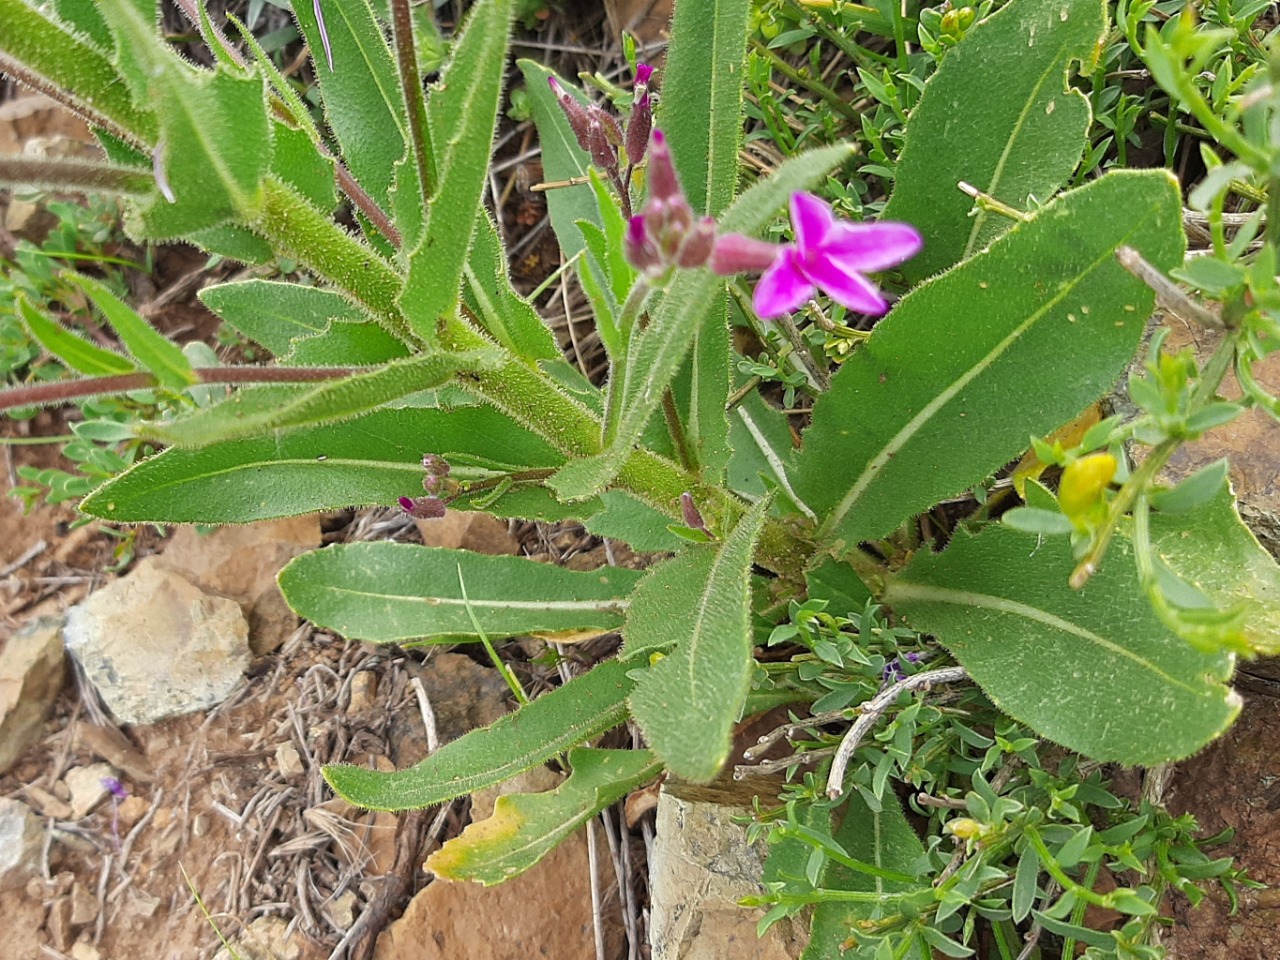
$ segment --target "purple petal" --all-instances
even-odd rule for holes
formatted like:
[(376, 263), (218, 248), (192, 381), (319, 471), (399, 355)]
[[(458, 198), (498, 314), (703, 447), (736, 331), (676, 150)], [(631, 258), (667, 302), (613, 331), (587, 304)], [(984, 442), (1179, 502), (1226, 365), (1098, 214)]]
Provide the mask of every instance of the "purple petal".
[(795, 234), (797, 247), (803, 254), (821, 244), (827, 233), (835, 224), (834, 216), (829, 205), (815, 195), (803, 192), (792, 193), (790, 204), (791, 219)]
[(787, 246), (763, 275), (754, 290), (753, 305), (760, 319), (771, 319), (795, 311), (811, 298), (814, 292), (813, 286), (796, 264), (797, 252), (794, 247)]
[(650, 81), (655, 68), (652, 65), (644, 63), (637, 63), (635, 71), (635, 83), (638, 85), (647, 85)]
[(805, 261), (803, 268), (808, 279), (825, 292), (835, 301), (853, 311), (878, 317), (887, 311), (888, 303), (880, 294), (874, 284), (857, 272), (845, 270), (835, 259), (818, 256)]
[(909, 224), (896, 222), (872, 223), (837, 223), (820, 244), (823, 255), (839, 262), (846, 269), (864, 272), (875, 272), (899, 265), (914, 256), (923, 247), (923, 239), (917, 230)]

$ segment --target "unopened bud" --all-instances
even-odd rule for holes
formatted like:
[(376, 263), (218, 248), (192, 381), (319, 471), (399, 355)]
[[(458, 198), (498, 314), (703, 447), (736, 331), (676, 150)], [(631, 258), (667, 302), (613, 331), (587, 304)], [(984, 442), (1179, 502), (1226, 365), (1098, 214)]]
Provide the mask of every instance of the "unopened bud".
[(609, 141), (604, 124), (594, 117), (589, 123), (588, 132), (588, 148), (594, 165), (607, 171), (617, 170), (618, 160), (616, 149)]
[(681, 493), (680, 501), (682, 516), (685, 526), (697, 530), (706, 531), (705, 521), (697, 507), (690, 492)]
[(680, 247), (676, 260), (679, 267), (686, 268), (700, 267), (705, 264), (711, 255), (716, 241), (716, 221), (710, 216), (703, 218), (689, 231)]
[(399, 504), (405, 512), (416, 519), (436, 519), (444, 517), (447, 511), (446, 502), (436, 497), (421, 497), (417, 498), (399, 497)]
[(785, 247), (773, 244), (737, 233), (728, 233), (716, 237), (710, 259), (710, 266), (713, 272), (722, 276), (731, 276), (741, 273), (755, 273), (762, 272), (770, 267)]
[(626, 154), (629, 163), (634, 166), (642, 162), (648, 147), (652, 126), (652, 99), (649, 94), (649, 82), (653, 73), (653, 66), (646, 64), (639, 64), (636, 68), (636, 75), (633, 91), (633, 103), (626, 129)]
[(554, 76), (548, 78), (548, 82), (560, 105), (565, 114), (576, 139), (579, 145), (583, 150), (590, 151), (589, 134), (590, 119), (586, 108), (556, 80)]
[(649, 152), (648, 175), (649, 196), (652, 198), (668, 201), (678, 197), (683, 200), (683, 193), (673, 163), (671, 154), (662, 131), (656, 129), (652, 132)]
[(624, 256), (630, 264), (644, 273), (651, 275), (661, 274), (665, 265), (657, 248), (650, 238), (645, 223), (645, 218), (639, 214), (629, 219), (624, 238)]

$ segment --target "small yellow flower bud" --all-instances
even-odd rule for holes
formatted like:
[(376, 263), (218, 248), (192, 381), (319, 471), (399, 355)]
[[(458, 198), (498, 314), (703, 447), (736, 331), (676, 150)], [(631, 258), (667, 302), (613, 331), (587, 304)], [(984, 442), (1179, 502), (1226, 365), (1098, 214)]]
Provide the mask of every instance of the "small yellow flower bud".
[(951, 820), (944, 826), (944, 831), (953, 835), (960, 839), (967, 841), (979, 838), (984, 831), (982, 824), (971, 818), (964, 817)]
[(1116, 457), (1108, 453), (1096, 453), (1076, 460), (1065, 468), (1059, 488), (1058, 498), (1063, 514), (1072, 519), (1082, 518), (1102, 502), (1104, 492), (1115, 475), (1117, 467)]

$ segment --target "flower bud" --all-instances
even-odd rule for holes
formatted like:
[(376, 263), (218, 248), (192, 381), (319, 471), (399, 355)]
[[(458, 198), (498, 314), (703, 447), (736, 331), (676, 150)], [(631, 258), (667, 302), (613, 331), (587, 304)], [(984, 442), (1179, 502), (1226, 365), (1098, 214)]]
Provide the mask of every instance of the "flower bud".
[(677, 197), (684, 201), (684, 196), (673, 163), (671, 154), (662, 131), (655, 129), (652, 133), (649, 152), (648, 175), (649, 194), (651, 198), (669, 201)]
[(404, 511), (416, 519), (436, 519), (444, 517), (447, 511), (445, 502), (437, 497), (421, 497), (417, 498), (401, 497), (397, 500)]
[(1099, 453), (1086, 456), (1071, 463), (1064, 469), (1058, 492), (1059, 505), (1064, 515), (1073, 520), (1082, 519), (1103, 501), (1104, 493), (1114, 476), (1117, 468), (1116, 458), (1108, 453)]
[(761, 272), (771, 266), (785, 247), (773, 244), (737, 233), (728, 233), (716, 237), (710, 259), (710, 267), (717, 275), (730, 276), (740, 273), (750, 273)]
[(640, 215), (630, 217), (624, 237), (624, 256), (630, 264), (647, 275), (657, 275), (663, 272), (665, 265), (656, 246), (652, 241), (645, 225), (645, 218)]
[(449, 475), (451, 468), (448, 462), (441, 456), (429, 453), (423, 456), (422, 461), (422, 465), (425, 471), (430, 475), (437, 477), (444, 477)]
[(716, 240), (716, 223), (714, 218), (708, 216), (700, 219), (697, 223), (686, 235), (679, 249), (676, 259), (677, 264), (683, 268), (699, 267), (705, 264), (711, 256)]
[(586, 151), (590, 151), (589, 132), (590, 119), (586, 108), (553, 77), (548, 77), (548, 82), (560, 105), (565, 114), (579, 146)]
[(680, 501), (683, 522), (687, 528), (706, 531), (705, 521), (697, 507), (691, 494), (686, 491), (681, 494)]
[(605, 125), (598, 119), (593, 116), (588, 127), (588, 148), (594, 165), (607, 171), (616, 171), (618, 164), (618, 158), (616, 149), (609, 141)]
[(652, 101), (648, 88), (653, 72), (653, 66), (646, 64), (637, 64), (633, 91), (633, 103), (626, 129), (626, 154), (629, 163), (634, 166), (642, 162), (648, 147), (652, 126)]

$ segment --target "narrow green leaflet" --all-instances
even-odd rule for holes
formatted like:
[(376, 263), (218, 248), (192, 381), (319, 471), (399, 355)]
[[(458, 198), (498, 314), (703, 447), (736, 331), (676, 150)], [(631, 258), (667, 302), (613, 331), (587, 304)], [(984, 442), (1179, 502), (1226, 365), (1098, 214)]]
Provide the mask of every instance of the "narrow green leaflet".
[(461, 835), (449, 841), (429, 857), (424, 866), (442, 880), (470, 880), (489, 886), (508, 881), (529, 869), (596, 814), (662, 772), (662, 764), (649, 751), (579, 748), (569, 751), (570, 777), (554, 791), (536, 794), (515, 794), (498, 797), (492, 817), (470, 824)]
[(1129, 244), (1162, 270), (1181, 262), (1184, 245), (1177, 185), (1165, 171), (1121, 171), (1064, 195), (978, 256), (913, 290), (877, 328), (861, 350), (842, 366), (817, 404), (793, 475), (796, 491), (822, 522), (818, 534), (823, 543), (850, 545), (889, 533), (905, 519), (981, 481), (1025, 449), (1028, 435), (1043, 435), (1072, 418), (1111, 386), (1136, 351), (1154, 298), (1150, 290), (1115, 263), (1115, 249)]
[(331, 319), (348, 320), (367, 319), (363, 312), (335, 291), (293, 283), (255, 279), (205, 287), (198, 295), (206, 306), (243, 335), (265, 347), (278, 357), (288, 354), (296, 337), (323, 333)]
[(241, 389), (226, 401), (170, 422), (154, 422), (141, 425), (138, 435), (173, 446), (201, 447), (212, 443), (348, 419), (403, 397), (447, 383), (457, 372), (492, 368), (493, 351), (483, 350), (461, 354), (431, 353), (394, 361), (365, 373), (323, 382), (315, 386), (266, 386)]
[(384, 642), (443, 637), (452, 639), (478, 637), (472, 615), (490, 638), (580, 629), (617, 630), (621, 625), (627, 596), (641, 576), (637, 571), (614, 567), (581, 573), (519, 557), (494, 556), (384, 541), (341, 545), (310, 553), (291, 562), (278, 576), (281, 589), (293, 610), (317, 625), (354, 639)]
[(482, 211), (477, 220), (471, 251), (464, 272), (465, 279), (464, 300), (484, 329), (517, 357), (530, 361), (561, 359), (561, 353), (553, 335), (530, 302), (516, 292), (509, 277), (504, 251), (495, 225), (486, 211)]
[(494, 450), (502, 450), (510, 469), (552, 468), (564, 460), (553, 448), (491, 407), (381, 410), (346, 422), (258, 438), (213, 444), (197, 449), (172, 448), (141, 461), (94, 490), (80, 505), (81, 512), (120, 522), (242, 523), (360, 505), (394, 504), (399, 497), (422, 495), (422, 454), (441, 454), (453, 464), (453, 474), (464, 479), (481, 473), (469, 467), (481, 457), (486, 464)]
[(483, 217), (482, 199), (487, 178), (492, 141), (502, 94), (504, 68), (512, 20), (513, 0), (490, 0), (472, 7), (440, 85), (434, 88), (427, 105), (438, 180), (432, 191), (425, 230), (418, 246), (410, 253), (408, 277), (399, 303), (412, 328), (422, 337), (433, 341), (439, 319), (455, 306), (477, 219)]
[[(355, 177), (382, 208), (388, 210), (394, 167), (405, 154), (407, 135), (406, 109), (391, 51), (368, 0), (326, 0), (323, 6), (327, 40), (321, 38), (312, 3), (300, 0), (291, 8), (310, 49), (327, 122), (340, 146), (343, 159)], [(326, 50), (332, 53), (332, 67), (328, 64)]]
[(935, 634), (999, 708), (1044, 736), (1098, 760), (1148, 765), (1186, 757), (1223, 732), (1240, 710), (1240, 699), (1227, 684), (1234, 659), (1226, 653), (1205, 654), (1179, 638), (1158, 620), (1141, 591), (1135, 590), (1136, 570), (1129, 542), (1117, 537), (1103, 565), (1081, 592), (1067, 586), (1074, 562), (1064, 541), (1042, 541), (996, 524), (976, 536), (961, 531), (942, 554), (920, 551), (905, 570), (891, 580), (883, 599), (914, 628)]
[(1234, 495), (1226, 484), (1210, 503), (1186, 514), (1152, 513), (1150, 520), (1151, 541), (1156, 554), (1178, 575), (1198, 588), (1222, 608), (1242, 604), (1247, 612), (1243, 630), (1250, 645), (1262, 655), (1280, 654), (1280, 566), (1259, 543), (1237, 513)]
[(732, 202), (737, 182), (738, 149), (742, 131), (743, 65), (751, 0), (717, 0), (713, 3), (677, 3), (672, 24), (672, 40), (666, 63), (657, 121), (668, 137), (681, 182), (695, 211), (718, 215)]
[(263, 178), (269, 169), (273, 149), (262, 77), (232, 72), (221, 66), (213, 72), (194, 68), (160, 40), (155, 20), (145, 16), (131, 0), (105, 0), (99, 6), (115, 36), (122, 75), (132, 84), (146, 87), (135, 92), (153, 107), (159, 120), (158, 138), (154, 145), (156, 166), (164, 175), (152, 197), (136, 205), (133, 229), (149, 239), (164, 240), (235, 219), (252, 222), (259, 212)]
[[(591, 167), (590, 158), (579, 146), (548, 82), (553, 75), (576, 97), (585, 102), (572, 83), (566, 82), (542, 65), (526, 58), (516, 62), (523, 72), (534, 122), (538, 132), (543, 164), (543, 179), (549, 182), (586, 178)], [(551, 190), (545, 194), (550, 220), (565, 259), (571, 259), (585, 249), (584, 239), (576, 223), (581, 219), (599, 224), (599, 212), (590, 187), (584, 184)]]
[(752, 555), (769, 502), (763, 499), (741, 519), (723, 543), (690, 546), (685, 553), (654, 568), (636, 590), (624, 629), (627, 657), (673, 645), (675, 649), (656, 663), (638, 684), (631, 698), (631, 709), (648, 742), (675, 775), (693, 781), (710, 781), (728, 758), (732, 731), (748, 692), (753, 666), (753, 639), (750, 622), (750, 575)]
[(725, 411), (732, 377), (732, 348), (728, 318), (727, 296), (723, 303), (712, 306), (710, 315), (696, 334), (692, 349), (671, 385), (679, 410), (684, 411), (683, 422), (693, 457), (705, 482), (718, 486), (723, 485), (732, 451), (729, 440), (730, 423)]
[[(897, 799), (889, 791), (879, 811), (872, 811), (858, 792), (853, 792), (844, 806), (842, 820), (833, 837), (849, 857), (882, 869), (910, 875), (916, 871), (924, 855), (923, 845), (907, 820)], [(810, 928), (810, 942), (800, 960), (861, 960), (872, 955), (873, 951), (855, 949), (847, 951), (841, 948), (848, 941), (852, 922), (883, 916), (890, 911), (871, 902), (821, 902), (814, 907)], [(819, 886), (824, 889), (865, 892), (885, 896), (913, 892), (919, 885), (871, 875), (828, 860), (823, 870)]]
[[(679, 273), (645, 330), (633, 336), (624, 371), (623, 400), (610, 447), (600, 456), (574, 461), (550, 482), (560, 497), (571, 500), (594, 495), (613, 479), (636, 442), (690, 349), (698, 332), (724, 295), (725, 280), (705, 270), (692, 270)], [(793, 192), (808, 187), (852, 155), (849, 146), (838, 145), (813, 150), (787, 161), (770, 176), (741, 195), (721, 220), (721, 231), (753, 234), (762, 230)]]
[(1090, 118), (1089, 103), (1082, 92), (1069, 86), (1065, 71), (1073, 60), (1091, 63), (1107, 27), (1101, 0), (1017, 0), (972, 29), (943, 60), (910, 117), (901, 156), (895, 168), (895, 187), (883, 218), (911, 222), (927, 239), (924, 250), (900, 269), (912, 281), (935, 273), (982, 249), (1011, 225), (1007, 219), (976, 206), (973, 199), (956, 188), (961, 180), (1019, 210), (1049, 199), (1070, 177), (1084, 150)]
[(113, 294), (101, 282), (70, 272), (64, 272), (62, 278), (83, 290), (97, 306), (113, 329), (130, 355), (154, 375), (161, 385), (179, 391), (197, 382), (190, 363), (180, 348), (157, 331), (143, 318)]
[(137, 368), (131, 361), (112, 351), (96, 346), (84, 338), (72, 332), (33, 306), (21, 293), (15, 299), (16, 310), (34, 339), (47, 351), (75, 371), (90, 376), (107, 376), (134, 372)]
[(622, 723), (626, 716), (626, 698), (635, 683), (628, 677), (629, 667), (616, 660), (599, 664), (587, 673), (537, 698), (530, 704), (484, 728), (474, 730), (445, 745), (413, 767), (390, 774), (352, 766), (331, 766), (324, 768), (325, 778), (340, 797), (361, 807), (383, 810), (402, 810), (427, 807), (506, 780)]
[[(731, 456), (728, 466), (727, 483), (732, 490), (753, 500), (776, 488), (792, 502), (798, 501), (789, 478), (794, 444), (790, 427), (781, 411), (767, 404), (757, 391), (752, 391), (729, 412)], [(813, 519), (812, 511), (800, 504), (800, 511)]]
[(273, 120), (274, 144), (271, 170), (281, 179), (290, 184), (313, 205), (326, 214), (331, 213), (337, 204), (335, 182), (334, 161), (318, 150), (309, 132), (288, 125), (278, 120)]

